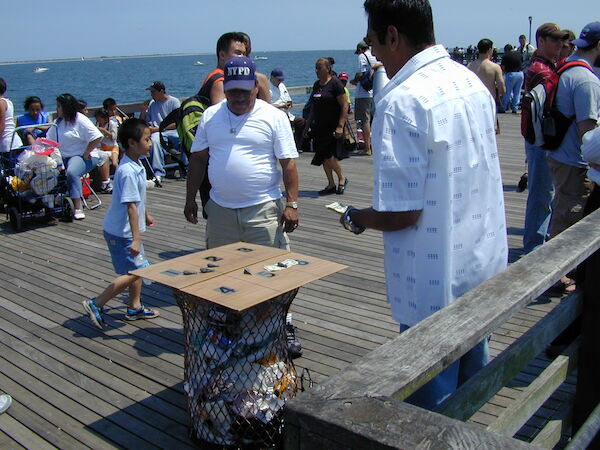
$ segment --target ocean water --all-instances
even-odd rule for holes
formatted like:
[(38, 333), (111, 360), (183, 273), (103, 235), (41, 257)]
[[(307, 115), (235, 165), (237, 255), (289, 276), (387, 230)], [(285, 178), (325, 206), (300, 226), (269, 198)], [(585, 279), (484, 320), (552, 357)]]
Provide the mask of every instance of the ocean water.
[[(101, 105), (103, 98), (112, 97), (119, 103), (140, 102), (151, 97), (145, 89), (154, 80), (163, 80), (169, 94), (178, 97), (189, 97), (197, 92), (203, 79), (216, 65), (216, 55), (207, 55), (175, 56), (95, 59), (63, 62), (53, 62), (47, 61), (35, 63), (0, 65), (0, 76), (6, 80), (8, 89), (5, 95), (13, 101), (17, 115), (22, 113), (24, 99), (31, 95), (38, 95), (45, 104), (45, 111), (55, 111), (55, 98), (62, 93), (69, 93), (84, 100), (91, 106)], [(258, 71), (269, 75), (272, 69), (278, 67), (283, 69), (286, 77), (285, 82), (286, 86), (312, 85), (316, 78), (314, 67), (315, 61), (320, 57), (334, 57), (336, 61), (334, 69), (338, 73), (344, 71), (353, 76), (357, 67), (357, 58), (352, 50), (326, 50), (320, 51), (272, 52), (253, 53), (252, 55), (269, 58), (255, 60)], [(308, 95), (300, 95), (293, 98), (294, 102), (298, 103), (306, 101)], [(48, 71), (34, 74), (35, 67), (47, 67)], [(197, 61), (202, 61), (205, 65), (197, 66), (193, 64)]]

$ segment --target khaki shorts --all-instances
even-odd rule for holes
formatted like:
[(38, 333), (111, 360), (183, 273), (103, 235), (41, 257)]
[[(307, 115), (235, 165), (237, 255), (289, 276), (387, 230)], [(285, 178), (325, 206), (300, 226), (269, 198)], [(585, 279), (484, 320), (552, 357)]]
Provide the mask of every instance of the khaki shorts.
[(284, 203), (283, 199), (276, 200), (243, 208), (226, 208), (219, 205), (210, 199), (205, 206), (208, 216), (206, 228), (206, 248), (212, 248), (233, 243), (239, 241), (289, 250), (289, 238), (279, 223), (284, 209)]
[(364, 98), (355, 98), (355, 121), (362, 121), (362, 123), (370, 123), (371, 117), (371, 113), (372, 97), (368, 97)]

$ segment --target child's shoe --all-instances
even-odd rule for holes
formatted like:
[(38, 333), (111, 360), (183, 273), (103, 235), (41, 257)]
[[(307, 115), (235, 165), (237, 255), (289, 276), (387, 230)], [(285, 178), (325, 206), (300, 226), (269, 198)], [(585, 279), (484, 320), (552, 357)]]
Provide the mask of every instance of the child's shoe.
[(91, 320), (98, 328), (103, 329), (107, 326), (102, 316), (102, 309), (96, 306), (93, 299), (88, 300), (84, 300), (82, 303), (84, 309), (88, 314)]
[(155, 318), (159, 316), (159, 312), (155, 310), (147, 308), (142, 304), (139, 309), (133, 309), (127, 308), (127, 312), (125, 316), (125, 320), (132, 321), (142, 319), (151, 319)]

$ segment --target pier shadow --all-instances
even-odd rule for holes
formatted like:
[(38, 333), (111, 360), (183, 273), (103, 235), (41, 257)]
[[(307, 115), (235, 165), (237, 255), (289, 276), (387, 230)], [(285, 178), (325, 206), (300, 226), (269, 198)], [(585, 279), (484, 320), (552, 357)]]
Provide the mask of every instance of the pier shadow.
[[(181, 382), (162, 390), (152, 393), (142, 400), (138, 401), (130, 399), (115, 406), (118, 411), (104, 416), (99, 419), (84, 425), (87, 431), (121, 448), (138, 448), (142, 449), (151, 448), (189, 449), (196, 448), (188, 436), (188, 426), (187, 401), (183, 389), (183, 383)], [(144, 395), (136, 394), (137, 399)], [(126, 386), (128, 380), (123, 380)], [(142, 388), (133, 388), (137, 391)]]

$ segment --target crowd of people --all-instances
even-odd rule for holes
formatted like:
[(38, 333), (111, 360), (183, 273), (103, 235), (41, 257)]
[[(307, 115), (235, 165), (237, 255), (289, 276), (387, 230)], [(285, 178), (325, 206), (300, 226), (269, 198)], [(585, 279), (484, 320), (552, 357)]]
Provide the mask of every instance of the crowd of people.
[[(520, 110), (522, 82), (526, 94), (553, 76), (566, 62), (579, 61), (561, 74), (556, 93), (556, 109), (572, 121), (567, 133), (557, 150), (550, 152), (535, 143), (525, 142), (529, 186), (523, 246), (528, 253), (600, 206), (600, 169), (598, 121), (600, 114), (600, 81), (593, 67), (600, 65), (600, 22), (591, 22), (576, 36), (551, 22), (537, 28), (535, 47), (521, 35), (517, 49), (507, 46), (499, 65), (493, 61), (493, 41), (483, 38), (477, 45), (477, 57), (467, 65), (455, 63), (442, 45), (436, 44), (429, 1), (396, 1), (366, 0), (368, 35), (357, 45), (358, 67), (351, 81), (347, 73), (335, 74), (330, 57), (315, 61), (316, 78), (309, 100), (310, 112), (303, 118), (293, 116), (283, 70), (275, 69), (268, 76), (258, 73), (251, 57), (251, 41), (247, 33), (225, 33), (216, 44), (217, 67), (206, 76), (197, 95), (208, 104), (197, 125), (189, 156), (184, 215), (190, 223), (199, 223), (197, 197), (199, 192), (206, 224), (206, 248), (242, 241), (289, 249), (288, 235), (299, 227), (298, 172), (295, 161), (307, 138), (313, 139), (313, 165), (323, 165), (327, 183), (319, 195), (344, 194), (348, 181), (339, 162), (343, 159), (342, 143), (350, 104), (344, 81), (357, 85), (354, 113), (365, 136), (365, 154), (374, 154), (374, 190), (371, 208), (348, 208), (339, 220), (344, 228), (358, 235), (368, 228), (383, 231), (387, 296), (401, 333), (506, 268), (508, 251), (502, 185), (496, 138), (499, 128), (497, 113)], [(154, 318), (159, 312), (142, 306), (139, 279), (127, 273), (146, 264), (140, 233), (154, 222), (145, 210), (145, 180), (140, 160), (148, 154), (156, 177), (164, 176), (164, 142), (160, 140), (159, 127), (165, 117), (180, 106), (179, 100), (167, 94), (165, 85), (157, 80), (148, 87), (152, 100), (145, 106), (140, 119), (119, 120), (115, 103), (108, 102), (93, 124), (80, 110), (75, 98), (66, 93), (57, 98), (58, 126), (47, 133), (60, 144), (66, 163), (76, 218), (82, 218), (80, 176), (99, 163), (91, 152), (100, 147), (117, 168), (112, 185), (114, 197), (104, 223), (105, 236), (118, 278), (97, 298), (83, 301), (85, 310), (98, 327), (105, 328), (102, 307), (110, 298), (128, 287), (131, 295), (126, 320)], [(432, 409), (489, 360), (488, 339), (483, 341), (409, 398), (409, 402)], [(20, 124), (36, 124), (45, 121), (41, 99), (29, 97)], [(390, 80), (379, 94), (374, 116), (370, 77), (383, 65)], [(4, 98), (0, 108), (4, 135), (11, 130), (12, 104)], [(298, 357), (302, 350), (288, 321), (290, 351)], [(162, 132), (175, 149), (180, 143), (174, 124)], [(575, 288), (572, 278), (562, 279), (564, 290)], [(26, 143), (38, 136), (33, 129), (23, 135)], [(117, 135), (125, 156), (118, 161)]]

